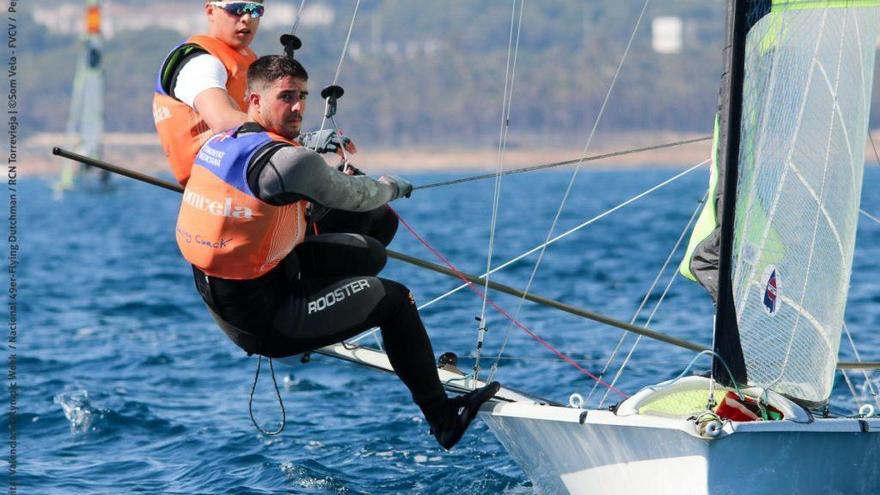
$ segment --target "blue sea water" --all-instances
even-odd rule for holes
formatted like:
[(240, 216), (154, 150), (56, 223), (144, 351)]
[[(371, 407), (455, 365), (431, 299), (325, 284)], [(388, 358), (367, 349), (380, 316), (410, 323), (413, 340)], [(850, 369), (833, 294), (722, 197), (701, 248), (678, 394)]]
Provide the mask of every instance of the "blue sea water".
[[(532, 493), (530, 482), (480, 421), (450, 454), (438, 448), (403, 386), (392, 376), (316, 355), (309, 364), (275, 366), (287, 414), (287, 429), (278, 437), (259, 434), (248, 419), (247, 402), (256, 363), (224, 338), (206, 313), (174, 243), (173, 228), (179, 201), (178, 194), (116, 177), (108, 189), (89, 183), (56, 199), (44, 180), (23, 180), (18, 196), (20, 250), (17, 355), (17, 493), (62, 494), (78, 493), (259, 494)], [(536, 293), (629, 321), (705, 191), (706, 171), (701, 169), (549, 247), (531, 289)], [(463, 271), (481, 272), (485, 269), (492, 196), (492, 180), (421, 191), (395, 204), (402, 217)], [(503, 183), (493, 266), (526, 251), (545, 239), (570, 173), (537, 173), (507, 177)], [(562, 403), (574, 392), (589, 395), (592, 381), (514, 327), (497, 377), (506, 384)], [(862, 217), (847, 319), (864, 358), (880, 359), (880, 336), (874, 330), (880, 321), (880, 226)], [(518, 315), (523, 324), (590, 371), (599, 371), (621, 332), (527, 302)], [(556, 231), (561, 233), (679, 172), (678, 170), (581, 171)], [(466, 289), (422, 311), (437, 353), (455, 351), (465, 368), (471, 366), (481, 300)], [(700, 288), (677, 277), (651, 323), (653, 328), (706, 345), (710, 342), (712, 304)], [(681, 373), (693, 353), (643, 339), (618, 385), (626, 393)], [(427, 301), (458, 285), (457, 281), (392, 260), (384, 275), (410, 285), (419, 303)], [(254, 411), (264, 428), (274, 428), (281, 414), (265, 373), (254, 398)], [(483, 368), (492, 363), (510, 325), (490, 309)], [(518, 287), (525, 286), (537, 256), (533, 256), (499, 273), (494, 279)], [(880, 213), (880, 169), (868, 169), (862, 207)], [(431, 253), (402, 228), (391, 248), (436, 262)], [(833, 394), (843, 410), (852, 410), (855, 402), (840, 378)], [(422, 184), (456, 177), (452, 175), (413, 175), (413, 183)], [(493, 293), (497, 303), (514, 313), (519, 300)], [(0, 470), (9, 482), (9, 450), (4, 448)], [(644, 322), (660, 296), (656, 291), (639, 321)], [(9, 430), (10, 411), (3, 407), (3, 430)], [(852, 374), (859, 395), (865, 378)], [(590, 402), (595, 406), (604, 390), (600, 389)], [(842, 356), (853, 358), (844, 341)], [(659, 280), (662, 291), (671, 272)]]

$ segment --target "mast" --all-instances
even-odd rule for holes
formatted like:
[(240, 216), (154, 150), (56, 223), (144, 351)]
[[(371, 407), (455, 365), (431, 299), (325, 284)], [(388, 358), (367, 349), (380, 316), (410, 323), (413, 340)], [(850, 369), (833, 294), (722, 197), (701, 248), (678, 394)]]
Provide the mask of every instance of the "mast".
[(81, 67), (85, 82), (82, 95), (82, 114), (79, 131), (81, 142), (80, 146), (85, 154), (100, 158), (102, 153), (102, 142), (104, 122), (104, 76), (102, 62), (101, 6), (99, 0), (87, 0), (85, 17), (86, 23), (86, 34), (84, 50), (84, 62)]
[[(725, 67), (720, 93), (720, 133), (718, 155), (721, 166), (721, 200), (719, 205), (720, 249), (718, 280), (718, 292), (715, 321), (714, 350), (717, 355), (713, 361), (713, 376), (719, 383), (732, 386), (730, 373), (736, 383), (747, 383), (747, 375), (739, 333), (732, 289), (732, 261), (741, 125), (747, 25), (747, 0), (729, 0), (728, 5), (726, 46), (724, 51)], [(730, 370), (729, 374), (720, 360), (724, 361)]]

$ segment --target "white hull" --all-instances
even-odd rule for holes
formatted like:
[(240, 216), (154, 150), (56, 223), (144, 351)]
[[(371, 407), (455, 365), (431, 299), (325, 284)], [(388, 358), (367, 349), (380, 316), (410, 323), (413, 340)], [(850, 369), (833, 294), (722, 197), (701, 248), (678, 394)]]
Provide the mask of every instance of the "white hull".
[(498, 403), (481, 415), (504, 446), (531, 479), (537, 493), (690, 495), (705, 494), (880, 494), (880, 419), (821, 419), (805, 424), (789, 421), (726, 423), (720, 436), (715, 439), (700, 438), (692, 422), (684, 419), (637, 415), (621, 416), (606, 410), (584, 410), (527, 403)]
[[(778, 495), (787, 494), (810, 495), (880, 495), (880, 418), (813, 419), (802, 409), (770, 391), (771, 403), (790, 418), (782, 421), (726, 422), (717, 438), (711, 439), (701, 436), (690, 419), (639, 413), (641, 407), (655, 398), (688, 390), (705, 390), (709, 382), (704, 378), (690, 377), (646, 388), (620, 405), (615, 412), (604, 410), (588, 410), (544, 404), (538, 399), (504, 387), (481, 412), (481, 416), (502, 444), (532, 481), (536, 492), (542, 494), (733, 495)], [(389, 372), (393, 371), (385, 353), (370, 348), (339, 344), (319, 349), (320, 353)], [(438, 369), (439, 377), (449, 389), (461, 392), (484, 383), (469, 383), (457, 369)], [(281, 362), (296, 364), (299, 359), (285, 358)]]

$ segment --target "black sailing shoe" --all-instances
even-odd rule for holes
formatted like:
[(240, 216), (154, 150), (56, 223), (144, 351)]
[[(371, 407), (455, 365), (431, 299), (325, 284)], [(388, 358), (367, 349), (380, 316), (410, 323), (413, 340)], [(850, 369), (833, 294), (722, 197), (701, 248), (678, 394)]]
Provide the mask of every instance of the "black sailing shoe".
[(481, 405), (494, 396), (500, 389), (501, 385), (497, 382), (493, 382), (485, 386), (449, 400), (446, 405), (447, 409), (446, 413), (438, 423), (431, 426), (431, 432), (442, 447), (447, 450), (457, 444), (472, 421), (476, 417)]

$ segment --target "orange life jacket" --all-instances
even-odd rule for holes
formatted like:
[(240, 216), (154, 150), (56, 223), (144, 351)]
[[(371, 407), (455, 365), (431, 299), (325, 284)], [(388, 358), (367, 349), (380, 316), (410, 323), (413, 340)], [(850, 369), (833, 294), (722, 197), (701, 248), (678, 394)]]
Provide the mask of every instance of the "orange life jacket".
[(306, 228), (306, 200), (283, 206), (274, 206), (262, 201), (254, 195), (247, 183), (247, 168), (255, 153), (272, 141), (280, 141), (296, 146), (300, 144), (269, 132), (247, 133), (239, 136), (236, 129), (213, 136), (205, 143), (198, 153), (185, 189), (176, 227), (176, 236), (179, 248), (186, 260), (211, 276), (227, 279), (242, 280), (256, 278), (269, 272), (304, 239)]
[(175, 177), (182, 185), (186, 185), (195, 158), (200, 148), (213, 134), (211, 130), (198, 113), (187, 105), (169, 95), (172, 89), (165, 86), (172, 83), (167, 76), (172, 73), (176, 64), (187, 52), (182, 48), (197, 46), (220, 60), (227, 70), (226, 90), (241, 111), (246, 111), (246, 80), (247, 70), (256, 57), (253, 51), (246, 49), (241, 53), (218, 39), (207, 35), (195, 35), (176, 48), (167, 56), (160, 69), (155, 88), (153, 103), (153, 116), (159, 138)]

